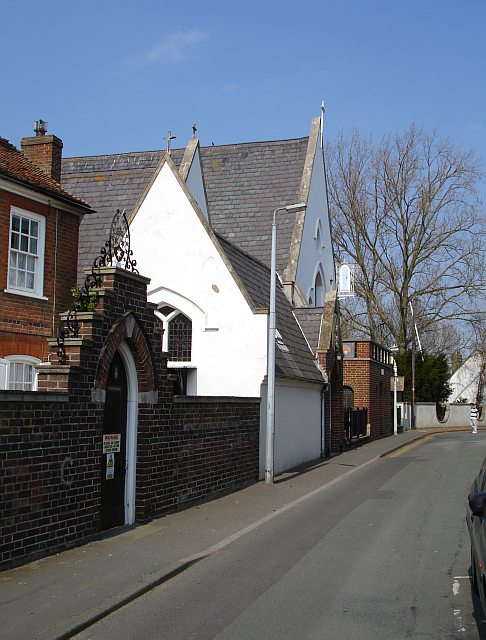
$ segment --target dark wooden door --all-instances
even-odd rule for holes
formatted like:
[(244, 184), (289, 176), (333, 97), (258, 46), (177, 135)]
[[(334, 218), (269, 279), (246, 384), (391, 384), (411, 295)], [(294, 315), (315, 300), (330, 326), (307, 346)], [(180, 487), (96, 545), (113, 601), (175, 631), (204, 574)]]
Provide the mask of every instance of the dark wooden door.
[(101, 469), (101, 485), (102, 489), (101, 504), (101, 528), (104, 530), (125, 524), (125, 492), (126, 458), (127, 406), (127, 379), (124, 365), (120, 355), (116, 352), (109, 370), (106, 392), (103, 426), (103, 447)]

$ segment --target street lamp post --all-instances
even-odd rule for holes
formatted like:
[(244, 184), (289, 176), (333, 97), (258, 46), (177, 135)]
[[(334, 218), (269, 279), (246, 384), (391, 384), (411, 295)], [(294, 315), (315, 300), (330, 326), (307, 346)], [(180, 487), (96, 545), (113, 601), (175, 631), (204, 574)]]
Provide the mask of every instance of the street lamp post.
[(412, 386), (411, 409), (411, 428), (416, 429), (416, 413), (415, 390), (416, 359), (416, 340), (417, 340), (420, 353), (422, 354), (422, 347), (417, 326), (415, 322), (414, 309), (411, 301), (409, 301), (409, 305), (411, 313), (412, 323), (412, 342), (411, 346), (412, 350), (412, 361), (411, 365), (412, 371)]
[(278, 207), (273, 213), (271, 244), (270, 300), (268, 330), (267, 382), (266, 443), (265, 482), (268, 484), (273, 484), (274, 476), (274, 446), (275, 424), (275, 348), (276, 326), (276, 242), (277, 238), (276, 215), (279, 211), (295, 212), (303, 210), (306, 207), (304, 203)]
[(393, 363), (394, 385), (394, 402), (393, 400), (394, 416), (393, 422), (394, 430), (394, 435), (397, 435), (398, 431), (397, 416), (397, 365), (395, 360), (393, 357)]

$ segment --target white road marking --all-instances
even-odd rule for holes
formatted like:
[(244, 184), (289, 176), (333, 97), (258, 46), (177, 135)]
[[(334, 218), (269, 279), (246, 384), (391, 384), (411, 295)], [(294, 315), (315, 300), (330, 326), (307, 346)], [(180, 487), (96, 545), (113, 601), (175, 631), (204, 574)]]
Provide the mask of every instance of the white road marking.
[[(457, 596), (460, 590), (460, 584), (458, 580), (454, 580), (452, 588), (454, 595)], [(454, 613), (455, 613), (456, 616), (456, 610)]]
[(459, 609), (455, 609), (454, 612), (454, 616), (458, 617), (457, 618), (457, 621), (458, 627), (455, 631), (461, 632), (465, 632), (466, 630), (463, 623), (461, 615), (461, 610)]

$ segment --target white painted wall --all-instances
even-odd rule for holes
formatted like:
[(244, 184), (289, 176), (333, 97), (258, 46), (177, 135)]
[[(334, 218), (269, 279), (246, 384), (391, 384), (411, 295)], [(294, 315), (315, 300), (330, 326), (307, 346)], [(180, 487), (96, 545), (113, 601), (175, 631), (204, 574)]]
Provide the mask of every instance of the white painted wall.
[[(274, 473), (277, 474), (306, 462), (317, 459), (321, 456), (321, 385), (282, 379), (277, 378), (275, 392), (275, 435), (274, 458)], [(267, 388), (266, 383), (261, 387), (260, 424), (260, 478), (264, 478), (266, 451), (266, 420)]]
[[(335, 273), (327, 199), (323, 157), (319, 142), (313, 166), (301, 245), (296, 277), (296, 284), (308, 300), (310, 290), (314, 285), (318, 265), (321, 264), (324, 283), (324, 294), (336, 287), (335, 278)], [(321, 230), (321, 243), (316, 243), (315, 237), (319, 219)], [(330, 279), (334, 280), (331, 286)]]
[(480, 366), (481, 366), (481, 354), (475, 353), (462, 364), (462, 366), (450, 377), (449, 382), (452, 388), (452, 392), (449, 398), (449, 402), (456, 402), (461, 398), (466, 398), (468, 402), (476, 402), (476, 398), (478, 389)]
[(186, 180), (186, 184), (196, 201), (201, 211), (207, 220), (208, 218), (208, 211), (203, 179), (200, 153), (199, 146), (198, 146), (188, 175)]
[(195, 383), (190, 386), (190, 393), (197, 395), (259, 396), (261, 383), (265, 375), (267, 314), (253, 314), (212, 240), (201, 212), (197, 212), (185, 187), (180, 184), (170, 165), (166, 163), (162, 167), (130, 227), (131, 243), (139, 272), (150, 279), (148, 301), (157, 304), (167, 303), (179, 309), (193, 321), (192, 361), (189, 366), (196, 367)]
[[(461, 403), (459, 404), (448, 404), (446, 415), (444, 421), (440, 423), (437, 417), (435, 403), (422, 403), (416, 403), (416, 429), (432, 428), (463, 427), (469, 428), (469, 423), (470, 405)], [(404, 403), (402, 410), (404, 431), (410, 429), (411, 420), (410, 403)], [(478, 426), (484, 426), (485, 420), (484, 415), (481, 420), (478, 420)]]

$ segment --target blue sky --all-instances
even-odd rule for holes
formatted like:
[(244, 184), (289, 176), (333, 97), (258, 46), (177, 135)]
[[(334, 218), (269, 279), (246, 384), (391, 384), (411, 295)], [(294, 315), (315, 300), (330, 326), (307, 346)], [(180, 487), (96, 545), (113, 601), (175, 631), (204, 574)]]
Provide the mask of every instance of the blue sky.
[(486, 2), (482, 0), (443, 0), (255, 1), (187, 0), (182, 2), (106, 0), (58, 1), (2, 0), (0, 50), (2, 64), (1, 135), (19, 147), (20, 138), (33, 133), (33, 121), (39, 118), (49, 121), (49, 130), (63, 139), (65, 156), (164, 148), (168, 128), (178, 137), (173, 146), (184, 146), (191, 135), (191, 125), (196, 121), (202, 145), (298, 137), (308, 135), (311, 118), (319, 114), (321, 99), (326, 101), (326, 137), (334, 138), (338, 131), (350, 132), (355, 127), (378, 138), (389, 132), (402, 131), (413, 122), (447, 136), (464, 149), (474, 148), (486, 162)]

